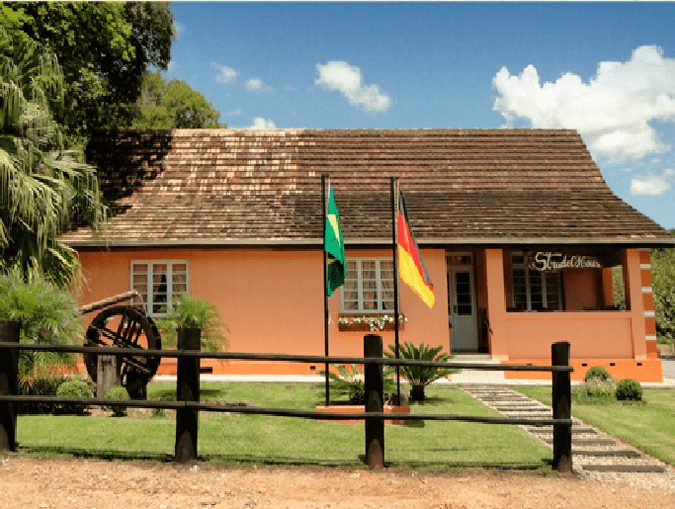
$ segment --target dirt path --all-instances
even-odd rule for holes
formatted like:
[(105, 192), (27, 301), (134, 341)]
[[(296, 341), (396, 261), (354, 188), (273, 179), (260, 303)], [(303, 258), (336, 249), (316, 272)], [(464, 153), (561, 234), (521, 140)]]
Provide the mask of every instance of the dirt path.
[(384, 508), (417, 509), (460, 509), (547, 508), (594, 509), (606, 508), (629, 509), (675, 508), (675, 494), (669, 491), (641, 489), (617, 484), (607, 485), (570, 476), (490, 471), (419, 472), (390, 470), (383, 471), (291, 468), (232, 468), (206, 464), (188, 465), (72, 459), (41, 459), (5, 453), (0, 458), (0, 506), (9, 509), (137, 509), (244, 508), (249, 507), (301, 509), (314, 508), (349, 509)]

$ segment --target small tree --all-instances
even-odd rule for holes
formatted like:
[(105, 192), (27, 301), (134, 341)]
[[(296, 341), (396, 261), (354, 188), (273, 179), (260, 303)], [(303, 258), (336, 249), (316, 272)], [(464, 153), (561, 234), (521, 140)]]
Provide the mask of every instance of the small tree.
[[(411, 385), (410, 399), (413, 401), (421, 401), (425, 399), (425, 387), (435, 381), (456, 371), (452, 369), (420, 366), (402, 366), (400, 369), (401, 374), (408, 380)], [(441, 352), (443, 348), (442, 346), (431, 348), (422, 343), (417, 348), (411, 342), (407, 342), (399, 346), (399, 358), (413, 360), (431, 361), (440, 362), (449, 362), (453, 356)], [(395, 358), (396, 349), (394, 345), (389, 345), (390, 352), (385, 352), (385, 356), (389, 358)]]

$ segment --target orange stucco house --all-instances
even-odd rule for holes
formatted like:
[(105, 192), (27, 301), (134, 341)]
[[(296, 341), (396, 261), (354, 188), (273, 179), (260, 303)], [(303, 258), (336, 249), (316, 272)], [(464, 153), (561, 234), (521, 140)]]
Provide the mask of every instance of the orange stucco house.
[[(568, 130), (308, 130), (236, 130), (224, 129), (129, 132), (93, 138), (87, 150), (88, 160), (99, 168), (104, 192), (111, 205), (112, 217), (97, 236), (85, 229), (72, 231), (62, 238), (78, 252), (88, 281), (81, 302), (88, 303), (135, 288), (140, 291), (150, 316), (160, 317), (163, 303), (183, 291), (217, 303), (229, 327), (230, 351), (324, 355), (321, 174), (329, 174), (342, 223), (349, 273), (347, 283), (330, 300), (330, 354), (361, 356), (363, 327), (342, 324), (350, 318), (389, 313), (393, 308), (390, 177), (397, 177), (405, 196), (410, 221), (435, 288), (436, 302), (431, 310), (405, 285), (401, 285), (400, 308), (406, 319), (399, 340), (443, 346), (447, 351), (486, 354), (503, 363), (550, 363), (550, 344), (569, 340), (575, 380), (582, 378), (589, 367), (601, 364), (617, 377), (662, 382), (661, 365), (656, 353), (656, 334), (648, 249), (675, 246), (671, 234), (612, 194), (577, 132)], [(322, 366), (235, 361), (212, 365), (214, 373), (311, 374)], [(622, 267), (627, 310), (614, 308), (611, 267)], [(393, 332), (381, 331), (386, 344), (393, 343)], [(159, 372), (171, 370), (170, 363), (163, 363)]]

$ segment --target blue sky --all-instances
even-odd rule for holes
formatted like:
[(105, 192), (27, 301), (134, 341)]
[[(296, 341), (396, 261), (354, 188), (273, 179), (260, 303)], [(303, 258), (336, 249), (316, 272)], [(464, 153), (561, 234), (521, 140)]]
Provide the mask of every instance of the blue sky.
[(562, 127), (578, 129), (613, 193), (666, 228), (675, 228), (675, 2), (523, 2), (371, 2), (172, 2), (178, 33), (166, 79), (179, 78), (204, 95), (222, 115), (220, 121), (233, 128), (441, 128)]

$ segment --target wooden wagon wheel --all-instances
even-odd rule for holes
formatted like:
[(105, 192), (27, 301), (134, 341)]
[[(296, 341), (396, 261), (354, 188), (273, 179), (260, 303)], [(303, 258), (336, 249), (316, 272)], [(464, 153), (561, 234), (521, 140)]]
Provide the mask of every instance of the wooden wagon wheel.
[[(104, 310), (97, 315), (89, 326), (86, 334), (87, 346), (110, 346), (157, 350), (161, 350), (161, 338), (158, 330), (152, 319), (139, 309), (131, 306), (115, 306)], [(142, 397), (145, 392), (145, 387), (155, 374), (162, 358), (154, 357), (125, 355), (120, 357), (118, 368), (121, 372), (122, 382), (132, 397)], [(93, 381), (97, 382), (97, 354), (85, 353), (84, 359), (87, 370)]]

